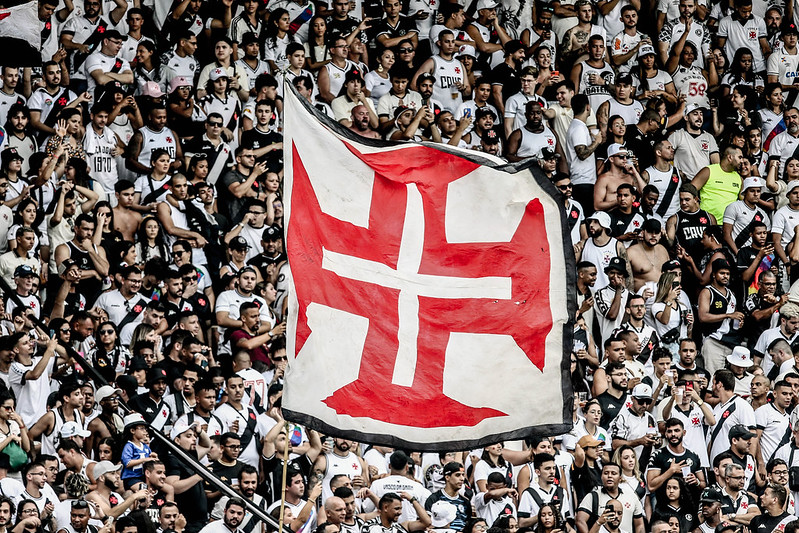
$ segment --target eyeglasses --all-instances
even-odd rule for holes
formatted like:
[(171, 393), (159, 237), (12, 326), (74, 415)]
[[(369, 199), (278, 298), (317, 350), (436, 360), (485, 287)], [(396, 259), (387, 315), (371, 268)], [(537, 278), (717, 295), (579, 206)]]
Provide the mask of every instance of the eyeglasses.
[(652, 403), (653, 400), (650, 398), (633, 398), (639, 403), (644, 404), (646, 405)]
[(488, 529), (486, 525), (480, 524), (473, 526), (473, 530), (481, 531), (485, 531)]
[(617, 155), (613, 157), (618, 157), (620, 159), (624, 160), (628, 159), (628, 156), (626, 155)]
[(173, 250), (171, 255), (174, 257), (174, 256), (178, 256), (183, 254), (184, 252), (185, 254), (185, 250)]
[(224, 447), (234, 450), (239, 449), (241, 449), (241, 446), (239, 445), (225, 445)]
[(132, 284), (141, 284), (142, 282), (142, 280), (140, 279), (136, 279), (126, 278), (126, 282), (127, 281)]
[(772, 475), (781, 476), (787, 476), (788, 474), (788, 470), (774, 470), (773, 472), (772, 470)]
[(196, 281), (196, 277), (188, 276), (187, 277), (183, 277), (182, 280), (187, 283), (192, 283), (190, 282)]
[(220, 122), (209, 122), (211, 121), (207, 122), (207, 125), (211, 127), (222, 127), (224, 123)]
[(2, 406), (2, 408), (8, 411), (13, 411), (14, 409), (14, 407), (12, 406)]
[(21, 510), (21, 514), (27, 514), (25, 515), (34, 514), (38, 514), (38, 508), (34, 508), (36, 507), (33, 508)]
[(411, 53), (415, 51), (414, 48), (410, 47), (406, 48), (401, 48), (398, 50), (400, 54), (401, 53)]
[(120, 401), (118, 396), (113, 396), (111, 397), (110, 397), (103, 399), (103, 401), (116, 402)]
[(253, 158), (255, 157), (254, 154), (240, 154), (240, 157), (245, 158)]
[(112, 329), (106, 329), (99, 331), (100, 336), (101, 335), (109, 335), (114, 333), (116, 332)]

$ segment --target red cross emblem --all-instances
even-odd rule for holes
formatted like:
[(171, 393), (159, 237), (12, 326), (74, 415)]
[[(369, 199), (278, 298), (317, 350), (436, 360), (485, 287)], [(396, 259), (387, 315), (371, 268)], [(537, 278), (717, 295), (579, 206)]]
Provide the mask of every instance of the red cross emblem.
[(31, 301), (30, 304), (31, 309), (35, 309), (37, 306), (36, 307), (36, 303), (35, 301)]
[(52, 26), (50, 21), (49, 21), (45, 23), (45, 29), (50, 30)]
[(461, 71), (459, 67), (455, 67), (454, 70), (454, 71), (456, 74), (460, 74)]
[(672, 175), (672, 182), (677, 183), (679, 180), (680, 179), (676, 176), (678, 175)]
[(166, 137), (166, 142), (168, 143), (172, 143), (173, 141), (173, 139), (169, 136)]
[[(297, 286), (296, 359), (303, 359), (302, 348), (311, 335), (313, 323), (308, 310), (324, 306), (369, 319), (364, 340), (357, 350), (360, 355), (358, 376), (320, 400), (337, 414), (420, 428), (473, 426), (486, 419), (509, 415), (491, 407), (470, 407), (446, 394), (444, 368), (450, 336), (459, 333), (504, 335), (512, 339), (532, 366), (544, 370), (545, 340), (553, 326), (548, 283), (551, 261), (545, 229), (544, 207), (538, 198), (528, 202), (512, 232), (501, 238), (503, 253), (486, 255), (485, 250), (496, 250), (497, 238), (462, 241), (449, 237), (447, 193), (478, 174), (481, 165), (432, 148), (416, 146), (394, 152), (363, 153), (345, 141), (340, 141), (350, 154), (372, 169), (374, 179), (363, 206), (364, 226), (344, 221), (323, 210), (309, 171), (294, 142), (292, 156), (293, 174), (291, 219), (287, 237), (293, 278), (305, 280)], [(402, 379), (394, 379), (395, 368), (410, 349), (418, 362)], [(404, 231), (405, 220), (420, 221), (424, 229), (411, 234)], [(414, 409), (396, 409), (396, 397)], [(509, 281), (487, 283), (486, 275)], [(411, 336), (399, 334), (413, 328)], [(352, 298), (352, 290), (362, 296)], [(493, 320), (484, 320), (487, 312)]]
[(105, 31), (105, 27), (103, 26), (99, 26), (97, 29), (98, 33), (104, 33)]
[(748, 502), (746, 500), (742, 501), (740, 508), (745, 510), (748, 509)]
[(579, 213), (576, 211), (572, 211), (571, 213), (571, 217), (575, 219), (577, 219), (579, 217)]
[(168, 414), (166, 409), (163, 409), (161, 415), (163, 416), (167, 416), (167, 414)]
[(693, 416), (691, 422), (693, 426), (699, 426), (701, 422), (700, 418), (697, 416)]
[(358, 470), (360, 465), (356, 462), (353, 462), (352, 465), (353, 470), (357, 471)]
[(115, 68), (119, 68), (123, 65), (122, 64), (121, 60), (117, 59), (115, 62), (114, 66)]
[(62, 106), (67, 104), (67, 102), (66, 98), (62, 96), (57, 100), (58, 105), (62, 105)]
[(729, 410), (725, 410), (723, 414), (722, 413), (722, 418), (724, 419), (728, 418), (730, 414)]
[(709, 144), (707, 141), (703, 141), (702, 140), (701, 145), (702, 150), (708, 150), (709, 148)]
[(747, 470), (752, 471), (753, 471), (753, 466), (750, 462), (747, 466)]
[(756, 31), (750, 31), (749, 34), (749, 39), (753, 40), (757, 39), (757, 35)]
[(758, 215), (755, 215), (754, 219), (757, 221), (761, 221), (761, 217), (760, 214), (756, 214)]
[(699, 222), (702, 224), (707, 224), (708, 220), (706, 217), (700, 217)]
[(633, 224), (636, 228), (640, 226), (640, 221), (636, 220), (635, 221), (634, 219)]
[(555, 143), (554, 139), (550, 138), (548, 138), (547, 141), (548, 145), (553, 146)]

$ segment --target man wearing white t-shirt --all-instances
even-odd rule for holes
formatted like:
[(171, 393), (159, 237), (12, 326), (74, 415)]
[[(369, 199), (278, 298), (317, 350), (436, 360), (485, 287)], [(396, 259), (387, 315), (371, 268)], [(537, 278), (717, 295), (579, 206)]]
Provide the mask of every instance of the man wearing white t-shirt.
[(736, 50), (746, 47), (752, 52), (753, 64), (753, 70), (757, 73), (762, 73), (765, 69), (764, 57), (771, 52), (767, 39), (767, 32), (765, 22), (762, 18), (752, 14), (752, 0), (734, 0), (734, 12), (720, 20), (718, 30), (718, 45), (724, 50), (727, 57), (734, 58)]
[(601, 143), (602, 139), (600, 133), (590, 134), (587, 124), (587, 119), (591, 112), (588, 95), (578, 94), (571, 97), (571, 105), (574, 112), (574, 118), (568, 128), (566, 136), (565, 150), (567, 162), (570, 169), (573, 187), (573, 197), (586, 209), (593, 211), (593, 188), (596, 183), (596, 161), (594, 153)]
[(117, 81), (123, 84), (131, 84), (135, 81), (129, 62), (117, 57), (122, 47), (122, 42), (127, 38), (115, 30), (107, 30), (103, 35), (102, 47), (89, 55), (84, 63), (84, 73), (88, 83), (88, 92), (93, 95), (97, 85), (104, 85), (113, 81)]

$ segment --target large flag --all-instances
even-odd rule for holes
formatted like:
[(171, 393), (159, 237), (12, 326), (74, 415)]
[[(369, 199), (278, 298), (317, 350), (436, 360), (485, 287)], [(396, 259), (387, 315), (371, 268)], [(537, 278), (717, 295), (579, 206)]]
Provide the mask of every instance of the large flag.
[(575, 301), (574, 260), (562, 201), (546, 178), (525, 167), (507, 165), (496, 158), (434, 144), (396, 144), (363, 139), (323, 116), (287, 86), (284, 109), (286, 244), (290, 270), (288, 346), (289, 361), (282, 404), (286, 418), (336, 436), (408, 449), (441, 450), (465, 449), (539, 433), (558, 434), (570, 430), (572, 395), (568, 371)]
[(41, 24), (38, 18), (37, 1), (33, 1), (5, 8), (0, 8), (0, 51), (0, 65), (12, 67), (41, 66), (42, 62), (41, 55), (41, 37), (40, 28)]

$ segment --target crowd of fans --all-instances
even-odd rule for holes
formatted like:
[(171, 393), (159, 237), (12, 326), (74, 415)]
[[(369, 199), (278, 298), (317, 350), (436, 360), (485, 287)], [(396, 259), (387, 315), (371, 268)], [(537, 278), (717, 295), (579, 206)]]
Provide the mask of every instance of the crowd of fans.
[[(248, 499), (298, 533), (515, 532), (556, 533), (796, 533), (799, 521), (799, 296), (799, 113), (795, 106), (799, 33), (794, 0), (549, 0), (474, 0), (467, 5), (435, 0), (209, 0), (38, 0), (43, 62), (40, 66), (0, 69), (0, 305), (0, 533), (253, 532), (267, 529), (242, 503)], [(358, 136), (397, 141), (434, 141), (513, 162), (531, 160), (561, 196), (576, 258), (577, 309), (569, 379), (575, 392), (571, 432), (453, 453), (412, 453), (331, 438), (282, 419), (287, 292), (283, 210), (282, 96), (290, 84), (311, 105)], [(207, 468), (242, 496), (233, 499), (197, 473)], [(151, 432), (160, 433), (201, 464), (182, 460)]]

